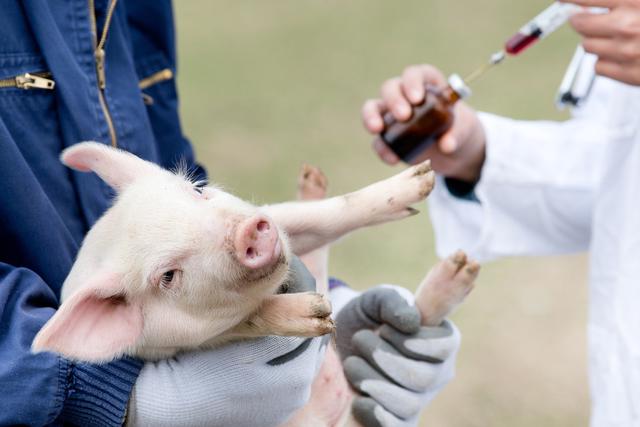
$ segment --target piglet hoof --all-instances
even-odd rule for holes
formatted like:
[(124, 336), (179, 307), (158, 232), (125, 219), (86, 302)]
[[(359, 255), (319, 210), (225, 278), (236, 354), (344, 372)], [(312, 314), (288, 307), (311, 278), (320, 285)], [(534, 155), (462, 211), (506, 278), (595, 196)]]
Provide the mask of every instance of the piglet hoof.
[(431, 270), (421, 284), (416, 294), (416, 305), (422, 314), (422, 324), (426, 326), (438, 326), (451, 311), (464, 300), (474, 287), (474, 282), (480, 270), (480, 265), (475, 261), (469, 259), (464, 252), (459, 251), (441, 261), (435, 266)]
[(330, 301), (325, 295), (318, 293), (308, 293), (307, 304), (307, 315), (308, 325), (310, 328), (308, 336), (319, 336), (335, 332), (335, 324), (333, 320), (330, 316), (332, 312)]
[(335, 332), (335, 325), (333, 319), (331, 319), (331, 304), (327, 297), (319, 293), (311, 292), (288, 295), (294, 296), (296, 306), (290, 307), (288, 314), (289, 321), (286, 327), (286, 335), (290, 335), (306, 337), (315, 337)]
[(326, 197), (328, 185), (328, 180), (322, 171), (316, 167), (308, 164), (304, 164), (300, 172), (298, 179), (298, 191), (297, 198), (300, 200), (316, 200), (323, 199)]
[(430, 194), (434, 186), (435, 178), (435, 174), (432, 169), (430, 160), (427, 160), (419, 164), (411, 167), (396, 177), (399, 179), (409, 181), (405, 184), (407, 191), (405, 197), (399, 200), (403, 201), (407, 206), (423, 200)]
[(419, 210), (413, 209), (413, 205), (425, 199), (433, 189), (435, 180), (435, 174), (431, 168), (429, 160), (414, 166), (388, 179), (379, 182), (367, 188), (366, 197), (373, 197), (374, 201), (367, 201), (365, 205), (370, 206), (372, 216), (369, 225), (400, 219), (417, 214)]
[(318, 318), (324, 318), (330, 316), (332, 311), (331, 304), (328, 298), (324, 295), (319, 293), (312, 292), (307, 293), (309, 306), (309, 317)]

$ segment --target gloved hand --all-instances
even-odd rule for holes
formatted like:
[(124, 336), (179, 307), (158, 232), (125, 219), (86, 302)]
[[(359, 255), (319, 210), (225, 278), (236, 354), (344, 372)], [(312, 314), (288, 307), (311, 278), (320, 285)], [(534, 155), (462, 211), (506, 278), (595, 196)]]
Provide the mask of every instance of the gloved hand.
[(342, 359), (345, 373), (351, 385), (364, 395), (353, 400), (353, 416), (366, 427), (400, 427), (417, 425), (421, 411), (454, 375), (455, 358), (460, 342), (460, 336), (456, 327), (448, 321), (437, 327), (420, 327), (420, 313), (412, 303), (412, 295), (402, 288), (390, 287), (377, 287), (365, 292), (347, 303), (337, 316), (336, 321), (337, 346)]
[[(326, 341), (321, 338), (308, 339), (292, 337), (270, 337), (232, 343), (212, 350), (183, 353), (171, 359), (146, 363), (135, 385), (127, 416), (127, 425), (172, 426), (275, 426), (281, 424), (295, 411), (305, 404), (309, 398), (310, 388), (318, 368), (324, 357)], [(295, 259), (291, 266), (293, 273), (286, 287), (288, 293), (315, 290), (315, 281), (299, 260)]]

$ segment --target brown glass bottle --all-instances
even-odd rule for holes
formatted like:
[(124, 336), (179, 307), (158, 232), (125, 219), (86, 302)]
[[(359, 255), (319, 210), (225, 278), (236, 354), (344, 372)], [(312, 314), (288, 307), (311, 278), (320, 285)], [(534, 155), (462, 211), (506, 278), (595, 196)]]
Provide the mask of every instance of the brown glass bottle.
[(384, 118), (385, 124), (385, 130), (379, 135), (386, 144), (399, 158), (408, 163), (412, 161), (427, 148), (441, 137), (452, 126), (454, 117), (453, 108), (456, 102), (470, 95), (470, 90), (459, 76), (453, 74), (449, 79), (449, 84), (443, 88), (436, 88), (430, 85), (426, 86), (425, 100), (420, 104), (413, 107), (411, 118), (407, 121), (403, 122), (396, 121), (391, 114), (386, 114)]

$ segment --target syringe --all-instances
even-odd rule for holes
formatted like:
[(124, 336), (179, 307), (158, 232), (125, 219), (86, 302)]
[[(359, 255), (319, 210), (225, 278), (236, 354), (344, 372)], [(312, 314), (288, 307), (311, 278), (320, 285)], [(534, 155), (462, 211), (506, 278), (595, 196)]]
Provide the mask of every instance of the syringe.
[(555, 2), (526, 24), (515, 34), (507, 40), (504, 48), (505, 52), (511, 55), (517, 55), (532, 45), (539, 40), (547, 36), (556, 30), (562, 25), (574, 14), (581, 11), (581, 7), (574, 4)]
[(519, 54), (539, 40), (547, 36), (556, 30), (562, 25), (574, 14), (583, 10), (581, 7), (574, 4), (562, 3), (556, 1), (526, 24), (515, 34), (507, 40), (503, 49), (491, 55), (490, 60), (472, 73), (464, 80), (467, 84), (484, 74), (487, 70), (500, 63), (504, 60), (507, 54), (514, 56)]

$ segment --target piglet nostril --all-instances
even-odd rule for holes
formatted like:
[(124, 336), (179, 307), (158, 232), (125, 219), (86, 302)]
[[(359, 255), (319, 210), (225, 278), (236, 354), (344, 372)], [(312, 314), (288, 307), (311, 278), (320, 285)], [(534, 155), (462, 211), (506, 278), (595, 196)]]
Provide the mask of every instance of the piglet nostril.
[(252, 259), (256, 257), (258, 255), (257, 252), (253, 247), (249, 247), (246, 251), (246, 255), (248, 259)]
[(257, 230), (260, 232), (265, 232), (270, 230), (270, 226), (268, 222), (266, 221), (259, 221), (257, 224)]

